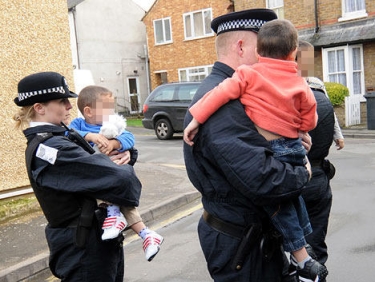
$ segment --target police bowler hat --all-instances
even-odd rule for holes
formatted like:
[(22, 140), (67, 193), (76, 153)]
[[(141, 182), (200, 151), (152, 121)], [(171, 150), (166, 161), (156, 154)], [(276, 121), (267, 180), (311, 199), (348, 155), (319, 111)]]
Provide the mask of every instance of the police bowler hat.
[(269, 21), (277, 19), (277, 15), (272, 9), (252, 9), (235, 12), (225, 14), (216, 18), (212, 20), (211, 25), (212, 30), (218, 35), (222, 33), (232, 31), (245, 30), (252, 31), (257, 33), (262, 25)]
[(17, 106), (26, 106), (49, 101), (52, 100), (64, 98), (74, 98), (78, 97), (78, 95), (70, 91), (67, 84), (66, 80), (61, 74), (54, 72), (40, 72), (25, 77), (19, 81), (18, 86), (18, 97), (15, 98), (14, 101)]

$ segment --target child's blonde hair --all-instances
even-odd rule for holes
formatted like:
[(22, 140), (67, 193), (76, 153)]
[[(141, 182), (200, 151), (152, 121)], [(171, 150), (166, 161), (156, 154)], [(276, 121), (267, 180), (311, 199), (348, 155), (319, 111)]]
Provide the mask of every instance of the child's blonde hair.
[(105, 96), (109, 95), (112, 96), (112, 92), (106, 88), (105, 87), (97, 86), (87, 86), (80, 91), (77, 102), (78, 109), (79, 109), (82, 115), (84, 115), (84, 108), (87, 107), (95, 107), (95, 103), (101, 96)]

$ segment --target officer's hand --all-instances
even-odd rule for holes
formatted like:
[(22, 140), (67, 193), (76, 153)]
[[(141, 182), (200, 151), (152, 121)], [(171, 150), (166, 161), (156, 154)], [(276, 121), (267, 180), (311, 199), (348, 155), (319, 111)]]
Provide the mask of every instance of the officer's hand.
[(309, 180), (310, 180), (312, 176), (312, 172), (311, 165), (307, 157), (306, 156), (306, 161), (307, 161), (305, 165), (306, 168), (309, 174)]
[(116, 151), (112, 151), (109, 155), (111, 160), (116, 163), (116, 164), (121, 165), (129, 163), (131, 156), (130, 151), (127, 151), (120, 153), (119, 152), (115, 150)]
[(308, 153), (311, 148), (312, 144), (311, 136), (306, 132), (302, 133), (299, 133), (299, 134), (302, 139), (302, 144)]

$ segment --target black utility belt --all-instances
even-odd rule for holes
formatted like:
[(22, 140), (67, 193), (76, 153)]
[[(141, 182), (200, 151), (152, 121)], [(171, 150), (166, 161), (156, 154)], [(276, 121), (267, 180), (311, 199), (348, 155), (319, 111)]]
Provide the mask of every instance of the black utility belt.
[(236, 251), (231, 261), (231, 267), (233, 270), (238, 271), (242, 269), (244, 263), (254, 247), (260, 243), (260, 239), (262, 235), (262, 227), (258, 224), (251, 225), (245, 228), (237, 225), (226, 222), (210, 214), (204, 210), (203, 214), (203, 218), (210, 227), (219, 232), (226, 235), (237, 238), (240, 240)]
[(204, 209), (203, 214), (203, 218), (208, 225), (217, 231), (235, 238), (242, 239), (244, 235), (245, 229), (245, 227), (243, 227), (233, 224), (224, 221), (210, 214), (206, 211)]
[(310, 160), (310, 163), (312, 167), (322, 167), (323, 163), (323, 160)]

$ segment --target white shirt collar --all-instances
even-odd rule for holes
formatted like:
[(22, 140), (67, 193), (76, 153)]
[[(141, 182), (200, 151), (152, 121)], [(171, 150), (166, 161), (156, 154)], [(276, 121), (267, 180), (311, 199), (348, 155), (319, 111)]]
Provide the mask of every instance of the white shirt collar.
[(56, 125), (51, 123), (45, 122), (35, 122), (31, 121), (29, 124), (30, 127), (34, 127), (44, 125), (52, 125), (56, 126)]

